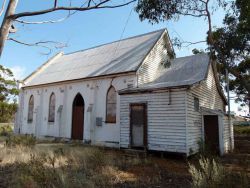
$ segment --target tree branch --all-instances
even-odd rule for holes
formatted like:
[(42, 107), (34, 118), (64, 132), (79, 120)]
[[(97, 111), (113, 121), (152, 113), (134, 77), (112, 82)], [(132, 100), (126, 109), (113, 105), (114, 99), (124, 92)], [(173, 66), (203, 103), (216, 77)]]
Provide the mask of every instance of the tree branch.
[(202, 41), (192, 42), (187, 41), (183, 41), (182, 44), (188, 44), (184, 46), (182, 47), (189, 47), (189, 46), (201, 43), (205, 43), (208, 41), (203, 40)]
[(55, 23), (62, 22), (69, 18), (72, 14), (70, 14), (70, 11), (69, 13), (66, 17), (58, 19), (59, 20), (53, 20), (39, 21), (32, 21), (34, 22), (17, 19), (15, 19), (15, 21), (23, 24), (42, 24)]
[(136, 1), (137, 0), (130, 0), (129, 2), (117, 5), (103, 5), (110, 1), (111, 0), (105, 0), (100, 2), (95, 5), (87, 7), (70, 7), (72, 6), (67, 7), (63, 6), (59, 7), (55, 7), (48, 9), (38, 11), (30, 12), (24, 12), (11, 15), (7, 18), (14, 19), (16, 19), (21, 17), (25, 17), (32, 16), (41, 15), (57, 11), (68, 10), (68, 11), (72, 10), (81, 11), (85, 11), (95, 9), (105, 9), (116, 8), (120, 7), (125, 6), (132, 3)]
[(0, 17), (3, 13), (6, 2), (6, 0), (4, 0), (0, 11)]
[(58, 49), (63, 48), (67, 46), (67, 44), (62, 43), (54, 41), (41, 41), (33, 43), (28, 43), (21, 41), (18, 40), (13, 38), (10, 38), (6, 39), (17, 43), (20, 44), (28, 46), (39, 47), (45, 48), (49, 51), (47, 53), (43, 53), (43, 55), (47, 55), (51, 54), (52, 50), (52, 48), (48, 45), (44, 45), (47, 44), (53, 44), (56, 49)]

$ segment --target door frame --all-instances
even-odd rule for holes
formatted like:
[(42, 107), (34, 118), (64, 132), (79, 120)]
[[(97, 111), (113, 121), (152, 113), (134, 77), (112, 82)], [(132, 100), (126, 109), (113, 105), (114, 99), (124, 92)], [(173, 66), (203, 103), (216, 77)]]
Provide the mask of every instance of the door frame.
[(202, 140), (205, 141), (205, 135), (204, 120), (204, 116), (215, 115), (219, 116), (218, 117), (218, 128), (219, 136), (218, 134), (219, 138), (219, 151), (221, 156), (224, 155), (225, 151), (224, 150), (224, 118), (223, 120), (224, 116), (224, 113), (220, 111), (215, 110), (202, 107), (201, 106), (202, 123)]
[(73, 122), (74, 118), (73, 120), (74, 114), (74, 103), (77, 96), (80, 95), (82, 97), (83, 101), (83, 121), (82, 128), (83, 126), (83, 131), (82, 142), (84, 139), (84, 131), (85, 133), (84, 129), (85, 125), (84, 127), (85, 123), (85, 101), (81, 93), (77, 93), (74, 97), (72, 103), (71, 110), (72, 108), (71, 117), (71, 134), (70, 139), (73, 140), (73, 135), (72, 137), (73, 133)]
[(147, 110), (147, 103), (143, 102), (139, 103), (130, 103), (129, 106), (129, 112), (130, 122), (129, 120), (130, 124), (129, 126), (130, 128), (130, 134), (129, 132), (130, 140), (130, 148), (135, 148), (135, 149), (137, 148), (138, 150), (138, 147), (133, 147), (132, 144), (132, 114), (131, 112), (132, 106), (139, 106), (137, 105), (143, 106), (144, 110), (144, 118), (145, 120), (143, 130), (143, 145), (144, 145), (143, 147), (146, 151), (148, 148), (148, 121), (147, 117), (148, 119)]

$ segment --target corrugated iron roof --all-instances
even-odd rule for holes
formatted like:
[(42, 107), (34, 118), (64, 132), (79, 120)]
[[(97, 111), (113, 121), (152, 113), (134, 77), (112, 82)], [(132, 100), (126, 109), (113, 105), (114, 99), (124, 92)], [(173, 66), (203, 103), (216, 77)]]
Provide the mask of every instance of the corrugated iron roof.
[(52, 60), (43, 68), (33, 74), (24, 80), (25, 86), (29, 86), (45, 84), (78, 79), (94, 77), (106, 75), (117, 74), (119, 73), (136, 71), (144, 59), (166, 29), (162, 29), (157, 31), (129, 38), (103, 45), (80, 51), (68, 54), (63, 55)]
[(145, 84), (142, 85), (136, 88), (132, 88), (125, 90), (121, 90), (120, 92), (122, 93), (126, 91), (141, 90), (153, 89), (162, 88), (178, 87), (183, 86), (187, 86), (192, 85), (205, 79), (207, 74), (209, 63), (210, 62), (209, 57), (207, 54), (199, 54), (195, 55), (184, 57), (173, 59), (171, 62), (171, 66), (168, 68), (164, 68), (160, 70), (159, 69), (158, 77), (152, 82)]

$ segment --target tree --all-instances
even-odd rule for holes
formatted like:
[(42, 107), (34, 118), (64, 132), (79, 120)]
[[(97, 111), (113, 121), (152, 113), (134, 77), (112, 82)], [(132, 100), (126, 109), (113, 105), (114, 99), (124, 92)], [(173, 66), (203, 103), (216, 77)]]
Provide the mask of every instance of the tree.
[[(215, 11), (218, 7), (222, 7), (226, 8), (227, 4), (225, 0), (169, 0), (139, 0), (136, 9), (138, 13), (141, 20), (147, 19), (151, 24), (157, 23), (168, 20), (177, 19), (181, 16), (190, 16), (200, 18), (206, 18), (208, 25), (208, 45), (211, 46), (215, 44), (212, 37), (212, 25), (211, 12)], [(206, 39), (201, 41), (195, 42), (185, 41), (181, 43), (186, 43), (189, 45), (206, 42)]]
[(10, 69), (4, 67), (0, 65), (0, 122), (8, 122), (14, 119), (13, 118), (13, 117), (17, 109), (16, 97), (18, 94), (17, 83), (13, 76), (13, 74)]
[[(229, 89), (235, 92), (237, 96), (235, 101), (239, 102), (243, 105), (247, 105), (250, 107), (250, 50), (250, 1), (241, 0), (237, 0), (231, 5), (231, 10), (226, 15), (224, 19), (224, 23), (223, 27), (217, 29), (213, 32), (213, 36), (215, 43), (214, 48), (216, 57), (218, 61), (218, 68), (221, 73), (221, 80), (224, 81), (224, 74), (226, 69), (228, 69), (231, 76), (231, 80), (229, 85)], [(248, 112), (250, 113), (250, 108)]]
[[(42, 41), (34, 43), (29, 43), (17, 40), (12, 37), (8, 37), (12, 33), (16, 33), (15, 24), (17, 22), (25, 24), (39, 24), (54, 23), (63, 21), (71, 16), (77, 12), (75, 11), (85, 11), (103, 9), (108, 9), (121, 7), (129, 4), (137, 0), (117, 1), (113, 2), (112, 0), (82, 0), (82, 4), (77, 6), (72, 5), (71, 0), (68, 1), (69, 5), (66, 6), (60, 5), (59, 1), (55, 0), (51, 0), (51, 7), (47, 9), (35, 11), (27, 12), (23, 12), (15, 13), (18, 2), (18, 0), (9, 0), (8, 6), (5, 11), (5, 6), (6, 0), (4, 0), (2, 7), (0, 11), (0, 16), (4, 15), (0, 30), (0, 56), (1, 56), (6, 40), (10, 40), (24, 45), (33, 46), (39, 46), (44, 47), (50, 49), (46, 44), (51, 43), (56, 45), (60, 45), (62, 44), (54, 41)], [(29, 22), (20, 19), (26, 17), (37, 16), (51, 13), (58, 11), (67, 11), (68, 13), (66, 17), (58, 20), (49, 20), (37, 22)]]
[[(250, 99), (249, 92), (250, 83), (249, 78), (249, 59), (250, 37), (249, 39), (250, 31), (250, 1), (242, 0), (235, 0), (230, 7), (229, 4), (227, 0), (175, 0), (139, 0), (136, 10), (139, 14), (140, 19), (143, 20), (147, 19), (151, 23), (156, 23), (167, 20), (177, 19), (181, 16), (191, 16), (200, 18), (202, 17), (206, 19), (208, 24), (208, 33), (207, 39), (198, 42), (180, 41), (176, 38), (173, 43), (179, 47), (188, 46), (194, 44), (205, 42), (208, 44), (208, 49), (210, 52), (210, 57), (217, 60), (219, 63), (220, 73), (222, 78), (227, 69), (234, 78), (230, 84), (230, 89), (236, 92), (237, 96), (238, 96), (237, 101), (248, 103)], [(217, 29), (213, 32), (211, 13), (218, 7), (226, 8), (229, 7), (229, 9), (224, 21), (225, 27)], [(201, 53), (196, 48), (192, 53)]]

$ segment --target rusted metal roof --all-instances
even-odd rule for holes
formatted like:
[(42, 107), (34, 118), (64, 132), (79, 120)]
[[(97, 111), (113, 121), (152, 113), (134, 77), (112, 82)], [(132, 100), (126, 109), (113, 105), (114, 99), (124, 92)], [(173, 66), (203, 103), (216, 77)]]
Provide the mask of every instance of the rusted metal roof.
[(127, 72), (135, 72), (149, 52), (161, 36), (166, 30), (160, 30), (145, 34), (106, 44), (88, 49), (72, 53), (59, 56), (51, 60), (47, 63), (43, 65), (36, 71), (24, 80), (24, 87), (29, 86), (45, 84), (78, 79), (94, 77), (108, 75), (117, 74)]

